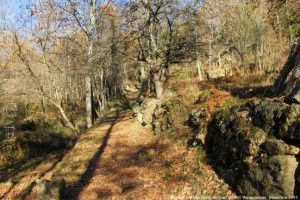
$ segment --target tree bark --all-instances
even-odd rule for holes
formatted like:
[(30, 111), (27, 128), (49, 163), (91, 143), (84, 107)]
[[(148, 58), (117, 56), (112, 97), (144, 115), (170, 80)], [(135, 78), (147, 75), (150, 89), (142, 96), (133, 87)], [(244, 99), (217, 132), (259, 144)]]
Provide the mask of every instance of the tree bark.
[[(295, 39), (291, 48), (291, 50), (287, 60), (283, 68), (280, 72), (280, 74), (274, 84), (275, 93), (277, 96), (283, 93), (283, 92), (291, 94), (291, 91), (295, 92), (294, 87), (295, 89), (295, 85), (291, 85), (296, 82), (297, 82), (297, 78), (299, 80), (297, 69), (299, 72), (299, 68), (298, 70), (300, 64), (299, 59), (300, 61), (300, 35), (295, 38)], [(290, 80), (292, 80), (287, 83), (287, 87), (286, 86), (285, 88), (285, 83), (288, 78), (289, 74), (294, 70), (294, 72)], [(285, 90), (288, 88), (289, 92)]]
[[(287, 84), (287, 89), (285, 90), (287, 94), (287, 96), (285, 99), (285, 100), (287, 103), (291, 103), (295, 102), (295, 96), (299, 93), (300, 87), (300, 53), (299, 53), (296, 59), (297, 60), (290, 79)], [(298, 103), (300, 103), (298, 98), (296, 101)]]
[(93, 123), (92, 110), (92, 94), (91, 77), (88, 75), (86, 75), (85, 79), (86, 83), (85, 81), (86, 91), (86, 120), (87, 128), (91, 128)]
[(59, 110), (62, 117), (65, 122), (67, 127), (74, 131), (78, 131), (77, 130), (70, 120), (69, 119), (66, 114), (64, 110), (60, 105), (56, 104), (55, 105)]
[(197, 70), (198, 74), (198, 77), (199, 81), (203, 81), (204, 79), (202, 69), (201, 61), (198, 59), (197, 58), (196, 65)]
[(154, 83), (156, 96), (159, 100), (163, 95), (164, 91), (164, 81), (162, 79), (161, 75), (158, 73), (154, 73), (153, 75), (154, 81)]
[(92, 102), (93, 98), (92, 97), (92, 63), (93, 45), (94, 39), (95, 19), (96, 21), (95, 14), (95, 8), (96, 0), (90, 0), (90, 21), (88, 29), (88, 58), (86, 70), (85, 84), (86, 96), (86, 122), (87, 128), (91, 128), (93, 124), (93, 115), (92, 108), (93, 110)]

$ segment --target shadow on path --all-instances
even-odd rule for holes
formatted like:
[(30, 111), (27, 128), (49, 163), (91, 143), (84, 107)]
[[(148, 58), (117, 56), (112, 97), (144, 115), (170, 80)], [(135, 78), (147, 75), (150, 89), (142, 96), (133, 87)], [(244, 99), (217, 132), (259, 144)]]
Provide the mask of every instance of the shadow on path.
[(111, 120), (105, 121), (107, 122), (111, 122), (111, 124), (105, 135), (102, 140), (102, 144), (97, 151), (91, 160), (89, 161), (88, 166), (86, 170), (83, 174), (78, 182), (72, 185), (68, 186), (64, 195), (63, 199), (70, 200), (76, 200), (78, 199), (80, 194), (85, 187), (89, 184), (96, 170), (102, 154), (103, 154), (106, 147), (112, 131), (115, 124), (119, 121), (120, 117), (120, 113), (118, 112)]
[[(39, 175), (37, 179), (42, 179), (48, 172), (52, 171), (63, 158), (64, 154), (68, 151), (63, 151), (56, 155), (56, 160), (48, 169), (44, 171), (40, 174)], [(21, 194), (23, 195), (19, 198), (22, 199), (27, 199), (25, 198), (29, 195), (36, 184), (36, 180), (35, 180), (31, 182)], [(12, 184), (10, 188), (3, 194), (0, 197), (0, 199), (6, 199), (7, 195), (13, 190), (22, 179), (21, 180), (17, 182)], [(34, 169), (38, 166), (36, 164), (33, 169)], [(40, 161), (39, 165), (41, 163)]]

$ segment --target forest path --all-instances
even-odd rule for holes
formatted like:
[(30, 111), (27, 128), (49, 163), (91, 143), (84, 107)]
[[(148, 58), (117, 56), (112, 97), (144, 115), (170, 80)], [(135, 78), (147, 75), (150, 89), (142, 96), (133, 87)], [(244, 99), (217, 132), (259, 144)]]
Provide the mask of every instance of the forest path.
[(61, 158), (57, 158), (48, 164), (51, 164), (44, 172), (33, 170), (32, 173), (36, 176), (27, 177), (27, 181), (20, 181), (14, 189), (7, 192), (5, 199), (37, 199), (37, 192), (38, 188), (34, 181), (38, 176), (40, 180), (49, 179), (63, 178), (67, 184), (65, 199), (70, 199), (74, 200), (79, 199), (83, 200), (106, 199), (173, 199), (176, 197), (183, 199), (194, 199), (200, 196), (227, 196), (232, 194), (228, 186), (216, 174), (209, 165), (205, 164), (202, 154), (203, 150), (195, 149), (188, 149), (183, 145), (176, 144), (169, 140), (152, 134), (151, 131), (144, 128), (131, 116), (131, 112), (129, 109), (116, 111), (106, 117), (99, 127), (96, 127), (83, 134), (73, 148)]

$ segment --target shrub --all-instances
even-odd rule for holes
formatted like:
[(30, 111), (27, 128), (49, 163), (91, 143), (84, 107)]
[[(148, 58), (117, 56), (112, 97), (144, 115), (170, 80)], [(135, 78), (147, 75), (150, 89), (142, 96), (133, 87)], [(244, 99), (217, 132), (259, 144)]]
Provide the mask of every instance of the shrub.
[(35, 121), (33, 120), (27, 120), (16, 127), (18, 128), (16, 129), (23, 131), (35, 131), (37, 129), (37, 125)]

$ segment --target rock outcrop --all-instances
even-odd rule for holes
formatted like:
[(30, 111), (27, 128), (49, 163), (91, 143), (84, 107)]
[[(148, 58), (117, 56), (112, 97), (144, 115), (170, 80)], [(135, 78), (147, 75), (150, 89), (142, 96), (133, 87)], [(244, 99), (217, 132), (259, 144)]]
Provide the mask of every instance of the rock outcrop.
[(206, 125), (207, 127), (206, 120), (205, 121), (206, 117), (205, 109), (201, 109), (199, 110), (192, 110), (192, 111), (187, 121), (184, 122), (184, 126), (185, 125), (191, 128), (192, 132), (192, 137), (188, 142), (188, 147), (195, 147), (201, 145), (205, 143), (205, 134), (203, 134), (206, 130)]
[(173, 123), (172, 117), (169, 115), (170, 109), (168, 105), (164, 104), (160, 105), (159, 105), (156, 107), (152, 116), (153, 116), (152, 128), (155, 134), (156, 133), (160, 133), (165, 131), (171, 128)]
[(150, 98), (145, 100), (140, 104), (137, 104), (133, 106), (132, 111), (133, 109), (133, 115), (135, 116), (139, 123), (143, 125), (143, 126), (150, 125), (152, 124), (153, 120), (153, 114), (157, 106), (161, 105), (161, 103), (159, 99), (154, 98)]
[(210, 79), (215, 79), (223, 77), (227, 76), (226, 75), (226, 69), (222, 68), (213, 68), (215, 69), (210, 69), (206, 71), (207, 78)]
[(280, 102), (276, 102), (269, 100), (253, 100), (242, 106), (234, 107), (229, 110), (224, 110), (219, 112), (214, 115), (208, 129), (205, 142), (208, 156), (213, 163), (217, 170), (237, 191), (237, 193), (244, 195), (281, 196), (287, 197), (289, 196), (300, 195), (299, 149), (300, 143), (300, 105), (294, 104), (290, 105)]
[(58, 180), (52, 180), (54, 181), (45, 180), (38, 184), (37, 186), (40, 200), (60, 200), (64, 199), (63, 197), (63, 193), (65, 189), (65, 181), (62, 179)]
[(138, 103), (132, 107), (133, 115), (138, 121), (141, 125), (145, 126), (149, 126), (155, 134), (159, 134), (160, 133), (165, 132), (172, 128), (173, 120), (170, 114), (171, 105), (168, 101), (173, 97), (172, 94), (169, 94), (164, 96), (164, 98), (160, 99), (152, 98), (148, 98), (146, 99), (142, 102), (140, 104)]

